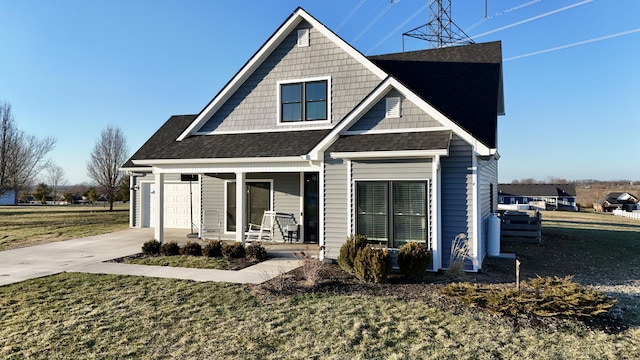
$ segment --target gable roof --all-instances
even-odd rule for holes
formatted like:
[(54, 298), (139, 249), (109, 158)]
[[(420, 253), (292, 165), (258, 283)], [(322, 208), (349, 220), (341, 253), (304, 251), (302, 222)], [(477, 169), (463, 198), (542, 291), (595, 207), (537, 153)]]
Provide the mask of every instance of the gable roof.
[(425, 150), (444, 150), (448, 151), (451, 138), (451, 131), (448, 130), (444, 131), (411, 132), (356, 135), (343, 135), (330, 146), (328, 152), (352, 152), (375, 151), (402, 151)]
[(560, 196), (567, 197), (575, 197), (576, 195), (575, 186), (564, 184), (498, 184), (499, 195), (505, 195), (529, 197), (544, 196), (555, 197)]
[(233, 77), (198, 115), (194, 120), (177, 138), (178, 141), (182, 141), (194, 132), (214, 113), (226, 102), (229, 98), (249, 77), (260, 65), (276, 48), (290, 32), (294, 30), (299, 23), (305, 21), (361, 63), (382, 80), (386, 77), (385, 72), (371, 62), (361, 53), (300, 7), (298, 7), (265, 43)]
[(472, 134), (490, 148), (497, 148), (497, 115), (503, 113), (502, 79), (502, 64), (501, 42), (492, 42), (383, 55), (369, 57), (373, 62), (453, 121)]

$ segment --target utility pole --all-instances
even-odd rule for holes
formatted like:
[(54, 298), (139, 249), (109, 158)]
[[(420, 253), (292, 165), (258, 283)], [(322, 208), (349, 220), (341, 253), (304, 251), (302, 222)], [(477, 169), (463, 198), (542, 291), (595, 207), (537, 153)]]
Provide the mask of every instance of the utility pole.
[(429, 20), (426, 24), (422, 25), (402, 34), (402, 46), (404, 52), (404, 42), (405, 36), (428, 41), (428, 48), (439, 48), (463, 44), (473, 44), (474, 42), (469, 36), (452, 21), (451, 16), (451, 0), (429, 0)]

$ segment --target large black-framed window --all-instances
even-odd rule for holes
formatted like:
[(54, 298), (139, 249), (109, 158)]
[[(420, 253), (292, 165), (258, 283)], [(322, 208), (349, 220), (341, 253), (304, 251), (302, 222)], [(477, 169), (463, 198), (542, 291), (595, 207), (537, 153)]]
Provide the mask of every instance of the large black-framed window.
[(415, 241), (421, 243), (427, 243), (427, 232), (428, 228), (427, 217), (427, 181), (356, 181), (356, 230), (358, 234), (366, 235), (370, 242), (386, 245), (393, 248), (397, 248), (410, 241)]
[(325, 79), (318, 81), (314, 81), (280, 84), (280, 122), (286, 122), (313, 121), (327, 120), (328, 106), (328, 83)]

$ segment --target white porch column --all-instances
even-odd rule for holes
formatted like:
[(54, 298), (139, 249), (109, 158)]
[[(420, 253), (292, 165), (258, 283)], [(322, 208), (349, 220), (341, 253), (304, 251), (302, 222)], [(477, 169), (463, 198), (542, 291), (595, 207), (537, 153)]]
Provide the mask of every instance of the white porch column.
[(155, 192), (154, 196), (155, 204), (154, 213), (153, 215), (155, 219), (154, 238), (161, 243), (163, 243), (164, 233), (164, 174), (160, 173), (156, 173), (155, 176), (154, 190)]
[(244, 242), (245, 238), (244, 223), (245, 225), (245, 213), (246, 191), (246, 173), (242, 172), (236, 172), (236, 242)]
[(130, 192), (129, 197), (129, 227), (132, 228), (134, 227), (134, 203), (137, 207), (141, 206), (135, 201), (135, 196), (136, 194), (134, 190), (136, 185), (136, 177), (130, 174), (129, 179)]

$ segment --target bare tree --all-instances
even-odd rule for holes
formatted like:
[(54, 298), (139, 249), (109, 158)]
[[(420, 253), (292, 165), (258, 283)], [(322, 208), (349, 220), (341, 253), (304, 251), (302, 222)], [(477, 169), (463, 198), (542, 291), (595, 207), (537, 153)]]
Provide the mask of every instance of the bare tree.
[(64, 170), (61, 166), (54, 164), (50, 164), (46, 169), (46, 177), (48, 181), (50, 189), (54, 199), (54, 205), (58, 199), (58, 188), (66, 184), (66, 180), (64, 178)]
[(12, 189), (17, 194), (31, 184), (36, 176), (46, 167), (49, 165), (48, 153), (55, 148), (56, 141), (53, 137), (37, 138), (36, 136), (27, 134), (17, 128), (14, 118), (11, 112), (11, 107), (9, 103), (4, 102), (0, 104), (0, 194)]
[(101, 132), (100, 137), (94, 146), (90, 159), (87, 165), (88, 174), (103, 190), (108, 199), (110, 212), (113, 210), (113, 203), (124, 176), (118, 169), (127, 161), (129, 152), (124, 134), (119, 128), (109, 125), (106, 129)]

